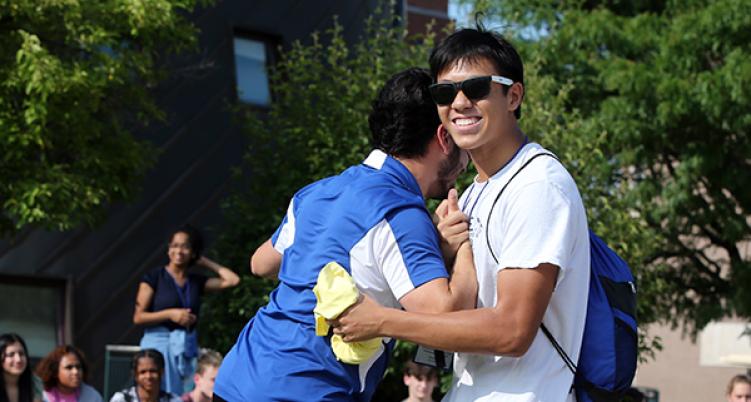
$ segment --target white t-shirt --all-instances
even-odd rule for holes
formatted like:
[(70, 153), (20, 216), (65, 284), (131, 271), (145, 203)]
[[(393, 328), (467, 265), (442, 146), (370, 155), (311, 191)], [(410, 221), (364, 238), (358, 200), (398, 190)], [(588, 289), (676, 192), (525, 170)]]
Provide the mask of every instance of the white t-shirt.
[[(491, 307), (497, 304), (497, 274), (504, 268), (535, 268), (542, 263), (550, 263), (560, 267), (555, 290), (543, 319), (545, 325), (575, 363), (578, 359), (585, 321), (589, 281), (590, 251), (586, 214), (576, 184), (560, 162), (548, 156), (538, 157), (513, 179), (493, 208), (490, 218), (490, 230), (486, 232), (489, 211), (501, 189), (528, 159), (536, 154), (548, 151), (533, 142), (523, 147), (511, 161), (487, 181), (473, 183), (460, 198), (459, 204), (470, 219), (470, 234), (479, 284), (478, 307)], [(569, 391), (574, 377), (543, 332), (539, 330), (526, 355), (518, 358), (503, 356), (457, 353), (454, 362), (454, 375), (452, 387), (443, 402), (489, 401), (518, 402), (551, 402), (576, 400)], [(489, 254), (487, 234), (498, 262)]]

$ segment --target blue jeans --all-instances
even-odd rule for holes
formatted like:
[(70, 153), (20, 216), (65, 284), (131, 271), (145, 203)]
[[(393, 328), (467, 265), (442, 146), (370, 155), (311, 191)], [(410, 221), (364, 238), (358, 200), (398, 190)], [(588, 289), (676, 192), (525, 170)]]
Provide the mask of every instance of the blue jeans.
[(192, 389), (193, 383), (192, 377), (195, 370), (196, 358), (198, 353), (197, 334), (195, 330), (176, 329), (171, 331), (163, 326), (159, 326), (145, 329), (140, 345), (141, 349), (152, 348), (157, 350), (163, 355), (165, 363), (164, 373), (162, 377), (162, 390), (179, 395)]

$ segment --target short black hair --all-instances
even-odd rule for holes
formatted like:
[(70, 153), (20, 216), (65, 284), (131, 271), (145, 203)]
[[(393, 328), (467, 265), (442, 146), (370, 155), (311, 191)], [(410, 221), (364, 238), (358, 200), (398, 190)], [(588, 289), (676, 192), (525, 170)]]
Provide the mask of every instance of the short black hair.
[(134, 354), (131, 363), (131, 369), (135, 377), (137, 375), (137, 371), (139, 360), (143, 358), (147, 358), (152, 359), (157, 367), (160, 371), (165, 368), (165, 364), (164, 357), (162, 353), (156, 349), (150, 348), (140, 350)]
[[(476, 29), (468, 28), (457, 31), (444, 39), (432, 50), (429, 60), (431, 74), (433, 81), (437, 80), (437, 76), (460, 61), (464, 62), (475, 63), (485, 59), (493, 63), (498, 73), (524, 85), (524, 76), (522, 59), (512, 44), (501, 35), (495, 32), (489, 31), (478, 25)], [(517, 119), (521, 119), (521, 103), (514, 113)], [(508, 86), (503, 86), (504, 95), (508, 90)]]
[(384, 85), (372, 105), (372, 110), (368, 119), (371, 135), (371, 145), (375, 148), (379, 149), (390, 155), (409, 158), (425, 155), (429, 143), (434, 136), (440, 123), (436, 107), (432, 100), (428, 88), (432, 80), (427, 70), (419, 68), (410, 68), (392, 76)]
[(184, 233), (188, 236), (188, 240), (192, 252), (192, 256), (189, 262), (191, 266), (202, 256), (204, 245), (203, 236), (199, 230), (191, 225), (186, 224), (171, 232), (167, 241), (167, 245), (168, 249), (176, 233)]

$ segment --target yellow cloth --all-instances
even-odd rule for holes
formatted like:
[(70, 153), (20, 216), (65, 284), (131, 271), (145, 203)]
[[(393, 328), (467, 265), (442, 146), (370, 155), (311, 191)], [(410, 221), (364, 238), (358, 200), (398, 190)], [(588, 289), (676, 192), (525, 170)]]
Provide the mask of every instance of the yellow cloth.
[[(335, 262), (330, 262), (320, 271), (316, 286), (312, 289), (318, 301), (314, 310), (316, 336), (326, 336), (329, 331), (329, 326), (326, 320), (336, 318), (350, 306), (357, 302), (359, 296), (359, 292), (352, 278), (342, 266)], [(366, 361), (381, 348), (382, 342), (381, 337), (362, 342), (354, 342), (348, 343), (343, 341), (340, 335), (334, 334), (331, 339), (332, 350), (339, 360), (349, 364), (358, 364)]]

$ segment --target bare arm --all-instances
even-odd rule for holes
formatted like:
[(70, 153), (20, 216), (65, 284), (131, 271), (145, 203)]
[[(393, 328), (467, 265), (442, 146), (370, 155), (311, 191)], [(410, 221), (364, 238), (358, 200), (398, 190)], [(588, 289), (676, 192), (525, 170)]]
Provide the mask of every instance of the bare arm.
[(552, 295), (559, 267), (549, 264), (542, 264), (534, 269), (504, 269), (499, 273), (497, 282), (498, 304), (494, 307), (440, 314), (415, 313), (382, 307), (369, 299), (364, 299), (334, 321), (334, 333), (344, 334), (344, 340), (348, 342), (382, 336), (386, 336), (410, 341), (431, 347), (446, 350), (514, 356), (521, 356), (528, 350), (537, 332)]
[(240, 279), (239, 277), (235, 272), (228, 268), (221, 265), (206, 257), (203, 256), (199, 258), (197, 263), (215, 272), (220, 277), (216, 278), (211, 278), (207, 280), (204, 289), (208, 291), (217, 291), (239, 285)]
[(254, 275), (266, 278), (276, 279), (278, 275), (281, 263), (282, 255), (273, 246), (270, 238), (255, 250), (250, 262), (251, 271)]
[(466, 241), (456, 254), (453, 272), (450, 280), (443, 278), (432, 280), (412, 290), (400, 299), (400, 304), (408, 311), (427, 313), (440, 313), (474, 308), (476, 304), (477, 292), (478, 288), (471, 247)]
[(468, 241), (468, 226), (465, 215), (459, 210), (457, 193), (455, 189), (451, 189), (447, 199), (437, 208), (435, 216), (441, 237), (441, 245), (444, 261), (449, 253), (452, 266), (448, 266), (448, 270), (451, 274), (450, 279), (440, 278), (427, 282), (405, 294), (398, 302), (408, 311), (428, 313), (440, 313), (475, 308), (478, 287), (471, 246)]
[(137, 293), (133, 319), (133, 324), (140, 325), (157, 324), (167, 321), (171, 321), (185, 327), (188, 327), (194, 324), (196, 320), (195, 314), (191, 313), (190, 309), (182, 308), (174, 308), (166, 309), (155, 312), (150, 312), (146, 311), (147, 306), (150, 305), (154, 294), (154, 290), (147, 283), (141, 282)]

